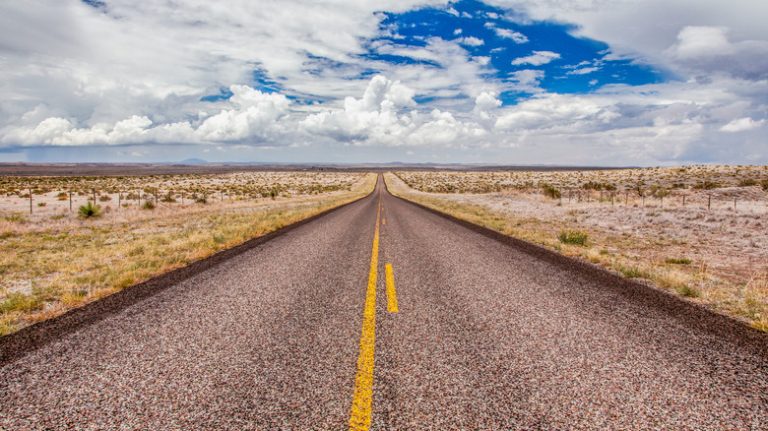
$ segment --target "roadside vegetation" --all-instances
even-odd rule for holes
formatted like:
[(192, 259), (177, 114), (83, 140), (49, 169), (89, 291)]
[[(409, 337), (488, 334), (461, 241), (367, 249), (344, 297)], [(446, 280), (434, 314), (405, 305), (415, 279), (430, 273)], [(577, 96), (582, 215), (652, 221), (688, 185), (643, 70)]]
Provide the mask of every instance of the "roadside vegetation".
[[(71, 214), (68, 209), (69, 193), (58, 191), (74, 181), (68, 177), (33, 179), (41, 189), (37, 197), (46, 196), (53, 202), (62, 202), (56, 211), (28, 214), (8, 210), (9, 201), (0, 197), (0, 203), (6, 203), (5, 211), (0, 211), (0, 335), (9, 333), (32, 323), (52, 317), (105, 296), (318, 213), (362, 197), (374, 188), (376, 175), (362, 174), (274, 173), (260, 173), (250, 176), (248, 185), (237, 189), (250, 192), (238, 199), (218, 199), (210, 184), (232, 183), (227, 176), (180, 176), (172, 180), (185, 185), (184, 205), (180, 201), (181, 190), (165, 191), (148, 177), (129, 178), (132, 183), (139, 185), (142, 193), (153, 193), (152, 198), (143, 198), (141, 204), (128, 198), (128, 192), (119, 198), (126, 206), (117, 207), (117, 198), (111, 195), (111, 200), (97, 199), (101, 204), (93, 203), (93, 191), (81, 197), (90, 200), (75, 207)], [(5, 179), (4, 184), (24, 183), (24, 178)], [(248, 178), (249, 174), (232, 174), (237, 178)], [(209, 202), (204, 196), (216, 196), (216, 200)], [(92, 185), (95, 179), (82, 179)], [(110, 185), (114, 179), (105, 178)]]
[(768, 191), (768, 166), (693, 166), (681, 168), (658, 168), (599, 171), (546, 172), (400, 172), (385, 174), (387, 185), (392, 193), (454, 216), (598, 265), (627, 278), (644, 282), (738, 318), (761, 330), (768, 331)]

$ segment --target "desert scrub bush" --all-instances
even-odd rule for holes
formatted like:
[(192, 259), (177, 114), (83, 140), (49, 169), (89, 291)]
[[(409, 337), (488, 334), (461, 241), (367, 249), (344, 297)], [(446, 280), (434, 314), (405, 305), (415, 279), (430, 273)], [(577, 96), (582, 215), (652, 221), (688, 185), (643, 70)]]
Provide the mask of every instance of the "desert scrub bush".
[(163, 197), (161, 200), (162, 202), (167, 203), (175, 203), (176, 201), (176, 200), (170, 192), (163, 196)]
[(108, 195), (100, 195), (98, 199), (101, 202), (105, 202), (110, 201), (113, 199)]
[(635, 266), (620, 266), (618, 269), (619, 271), (624, 277), (632, 279), (637, 278), (649, 278), (649, 274), (646, 272)]
[(568, 230), (566, 231), (561, 231), (558, 238), (561, 243), (574, 245), (585, 246), (587, 242), (588, 238), (588, 234), (584, 232), (575, 230)]
[(768, 179), (764, 179), (766, 180), (762, 180), (761, 183), (762, 188), (764, 191), (768, 191)]
[(589, 181), (581, 185), (582, 189), (586, 190), (605, 191), (614, 191), (617, 189), (615, 185), (610, 183), (604, 183), (593, 181)]
[(716, 189), (722, 187), (719, 183), (707, 180), (705, 180), (694, 185), (693, 189), (706, 190), (711, 190)]
[(681, 285), (676, 288), (677, 293), (681, 295), (681, 296), (693, 298), (701, 296), (701, 292), (697, 289), (688, 285)]
[(97, 205), (90, 201), (85, 204), (79, 207), (78, 212), (79, 216), (84, 219), (100, 217), (101, 213), (101, 208)]
[(67, 192), (61, 192), (57, 194), (57, 200), (62, 201), (64, 201), (68, 200), (69, 196)]
[(7, 214), (0, 216), (0, 220), (1, 219), (7, 222), (14, 223), (23, 224), (27, 222), (28, 220), (24, 215), (20, 213), (15, 212), (13, 213)]
[(551, 185), (546, 183), (542, 185), (542, 188), (544, 195), (552, 199), (557, 199), (561, 198), (561, 193), (558, 189)]
[(153, 210), (155, 209), (155, 205), (153, 201), (147, 200), (142, 205), (142, 209), (147, 210)]
[(665, 258), (665, 263), (669, 264), (684, 265), (688, 265), (692, 263), (691, 259), (687, 258), (667, 258), (666, 260)]
[(19, 292), (15, 292), (8, 295), (0, 304), (0, 314), (3, 314), (13, 312), (22, 312), (33, 311), (42, 308), (43, 304), (41, 300), (33, 296), (24, 294)]
[(749, 187), (758, 185), (758, 181), (752, 178), (746, 178), (748, 179), (743, 179), (739, 181), (738, 186), (741, 187)]

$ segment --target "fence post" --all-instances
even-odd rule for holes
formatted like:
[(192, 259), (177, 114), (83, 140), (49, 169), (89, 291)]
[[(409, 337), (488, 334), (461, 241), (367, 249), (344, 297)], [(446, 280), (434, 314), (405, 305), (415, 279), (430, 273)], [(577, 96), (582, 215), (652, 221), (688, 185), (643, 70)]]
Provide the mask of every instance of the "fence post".
[(70, 214), (72, 211), (72, 192), (70, 189), (69, 194), (69, 208)]
[(118, 195), (118, 205), (117, 209), (119, 212), (119, 210), (121, 206), (121, 193), (119, 190)]
[(30, 187), (29, 192), (29, 209), (31, 215), (33, 212), (33, 203), (32, 190)]
[(711, 195), (708, 195), (708, 207), (707, 205), (708, 211), (711, 210)]

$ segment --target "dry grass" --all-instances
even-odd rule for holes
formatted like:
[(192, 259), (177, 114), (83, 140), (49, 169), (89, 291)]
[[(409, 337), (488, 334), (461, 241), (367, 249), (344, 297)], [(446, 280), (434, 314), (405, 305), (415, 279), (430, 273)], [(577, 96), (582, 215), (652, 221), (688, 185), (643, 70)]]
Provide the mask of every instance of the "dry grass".
[[(760, 178), (768, 172), (765, 167), (717, 167), (707, 167), (570, 172), (401, 172), (385, 175), (388, 186), (393, 193), (463, 219), (558, 251), (566, 255), (586, 260), (629, 278), (641, 280), (744, 320), (756, 328), (768, 331), (768, 234), (764, 226), (768, 218), (768, 193), (744, 178)], [(588, 241), (571, 241), (568, 235), (562, 240), (561, 233), (578, 232), (588, 236)], [(560, 190), (563, 197), (553, 200), (542, 183)], [(639, 178), (643, 178), (642, 195), (628, 188)], [(727, 201), (713, 200), (712, 209), (706, 209), (709, 193)], [(737, 210), (732, 209), (734, 195), (740, 201)], [(625, 187), (629, 196), (624, 200)]]
[[(34, 322), (52, 317), (135, 284), (313, 215), (363, 196), (371, 191), (375, 183), (375, 174), (308, 174), (274, 173), (277, 180), (293, 175), (293, 186), (287, 187), (282, 183), (280, 195), (274, 196), (217, 200), (204, 204), (187, 201), (183, 206), (179, 203), (159, 203), (155, 209), (143, 209), (135, 204), (127, 208), (114, 209), (97, 218), (79, 219), (75, 214), (63, 213), (27, 216), (17, 213), (0, 213), (0, 334), (7, 334)], [(251, 176), (251, 189), (272, 190), (269, 173), (258, 173), (260, 184)], [(202, 183), (195, 186), (203, 190), (224, 180), (215, 176), (178, 176), (196, 178)], [(176, 178), (192, 188), (193, 178)], [(53, 199), (57, 199), (58, 191), (48, 191)], [(242, 178), (236, 174), (220, 176)]]

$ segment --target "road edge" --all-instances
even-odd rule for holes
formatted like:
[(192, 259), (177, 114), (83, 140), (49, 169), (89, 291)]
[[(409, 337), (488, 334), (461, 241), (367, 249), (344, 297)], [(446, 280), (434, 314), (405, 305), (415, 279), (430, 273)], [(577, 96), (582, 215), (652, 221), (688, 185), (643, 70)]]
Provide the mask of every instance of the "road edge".
[(390, 192), (385, 179), (384, 183), (386, 192), (396, 198), (460, 225), (480, 234), (521, 251), (531, 256), (595, 279), (603, 285), (633, 300), (645, 301), (677, 319), (690, 323), (686, 327), (694, 330), (701, 334), (707, 334), (735, 342), (741, 347), (746, 348), (756, 354), (768, 357), (768, 334), (750, 326), (745, 322), (701, 304), (689, 301), (651, 284), (628, 279), (599, 266), (577, 258), (567, 256), (545, 247), (519, 238), (513, 237), (426, 206)]
[(0, 337), (0, 366), (7, 365), (48, 344), (59, 339), (68, 334), (105, 318), (213, 267), (306, 224), (368, 198), (372, 196), (376, 189), (375, 185), (373, 190), (361, 197), (298, 221), (266, 234), (248, 240), (238, 245), (220, 251), (184, 266), (154, 277), (140, 283), (132, 285), (110, 295), (64, 313), (58, 316), (38, 322), (7, 335)]

